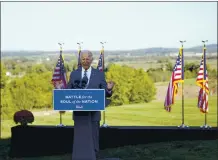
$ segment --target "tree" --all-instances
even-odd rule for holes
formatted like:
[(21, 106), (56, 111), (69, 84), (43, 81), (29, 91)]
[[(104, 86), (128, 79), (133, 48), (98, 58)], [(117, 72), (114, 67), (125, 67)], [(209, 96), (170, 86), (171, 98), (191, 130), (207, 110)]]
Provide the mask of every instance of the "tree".
[(150, 77), (147, 74), (143, 69), (136, 69), (129, 67), (125, 65), (122, 66), (118, 65), (112, 64), (108, 66), (108, 70), (106, 74), (106, 78), (108, 82), (109, 81), (111, 80), (115, 82), (115, 85), (113, 90), (113, 94), (111, 98), (111, 105), (119, 105), (133, 103), (145, 102), (149, 102), (153, 99), (156, 92), (154, 84)]
[(15, 108), (13, 103), (12, 100), (13, 100), (11, 94), (11, 93), (8, 87), (7, 87), (3, 89), (1, 89), (1, 101), (0, 106), (2, 109), (2, 119), (12, 118), (13, 112), (14, 112), (14, 108)]
[(133, 82), (134, 85), (131, 90), (131, 95), (130, 99), (132, 103), (149, 102), (153, 99), (155, 94), (156, 94), (156, 89), (154, 84), (152, 80), (148, 77), (147, 73), (146, 73), (141, 69), (137, 70), (136, 69), (135, 76), (136, 77)]
[(4, 64), (2, 62), (1, 64), (1, 87), (0, 88), (3, 89), (6, 85), (7, 78), (6, 75), (6, 69)]
[(173, 71), (173, 66), (171, 62), (167, 62), (169, 63), (166, 63), (166, 70), (171, 71)]

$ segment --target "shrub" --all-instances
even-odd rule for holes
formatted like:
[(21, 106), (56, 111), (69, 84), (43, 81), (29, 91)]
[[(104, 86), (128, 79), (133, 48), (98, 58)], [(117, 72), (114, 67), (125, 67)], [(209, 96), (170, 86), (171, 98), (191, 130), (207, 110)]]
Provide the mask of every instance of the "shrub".
[(14, 115), (14, 121), (16, 124), (19, 123), (24, 126), (25, 126), (29, 123), (35, 122), (34, 121), (34, 117), (32, 113), (33, 112), (31, 112), (27, 110), (19, 110), (21, 111), (17, 111)]

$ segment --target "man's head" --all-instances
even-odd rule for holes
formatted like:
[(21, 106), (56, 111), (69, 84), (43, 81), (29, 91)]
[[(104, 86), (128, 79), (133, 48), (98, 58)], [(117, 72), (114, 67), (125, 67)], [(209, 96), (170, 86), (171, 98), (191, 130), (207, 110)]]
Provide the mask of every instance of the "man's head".
[(82, 66), (84, 69), (89, 69), (89, 67), (90, 67), (93, 60), (93, 56), (91, 52), (89, 51), (82, 51), (80, 54), (80, 58)]

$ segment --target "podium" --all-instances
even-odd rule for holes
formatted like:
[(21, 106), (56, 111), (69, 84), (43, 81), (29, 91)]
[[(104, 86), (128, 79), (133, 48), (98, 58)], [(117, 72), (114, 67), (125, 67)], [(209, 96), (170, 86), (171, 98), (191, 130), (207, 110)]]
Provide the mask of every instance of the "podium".
[(91, 112), (89, 111), (104, 111), (105, 109), (105, 90), (103, 89), (54, 89), (53, 92), (53, 104), (54, 110), (59, 111), (71, 111), (75, 112), (75, 111), (80, 113), (80, 116), (78, 116), (74, 117), (74, 135), (72, 155), (72, 160), (96, 160), (95, 146), (99, 144), (97, 141), (99, 140), (99, 124), (92, 122), (91, 116)]

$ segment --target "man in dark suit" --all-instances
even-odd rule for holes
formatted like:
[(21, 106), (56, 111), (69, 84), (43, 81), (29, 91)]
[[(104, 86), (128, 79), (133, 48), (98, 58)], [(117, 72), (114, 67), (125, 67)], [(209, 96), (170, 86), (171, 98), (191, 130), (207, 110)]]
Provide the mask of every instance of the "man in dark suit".
[[(82, 82), (83, 81), (87, 82), (84, 87), (86, 89), (105, 89), (105, 93), (106, 97), (108, 97), (112, 96), (112, 89), (115, 83), (111, 82), (106, 83), (104, 72), (99, 71), (98, 69), (94, 69), (91, 65), (93, 60), (93, 56), (91, 52), (89, 51), (85, 51), (81, 52), (80, 57), (82, 67), (80, 67), (76, 70), (72, 72), (71, 73), (68, 85), (68, 89), (73, 89), (76, 81)], [(92, 137), (94, 141), (94, 145), (95, 153), (97, 154), (99, 150), (99, 131), (101, 116), (101, 112), (99, 111), (74, 111), (73, 114), (74, 125), (77, 125), (74, 123), (77, 123), (79, 119), (83, 119), (89, 117), (91, 118), (91, 120), (92, 126), (91, 124), (92, 132)]]

